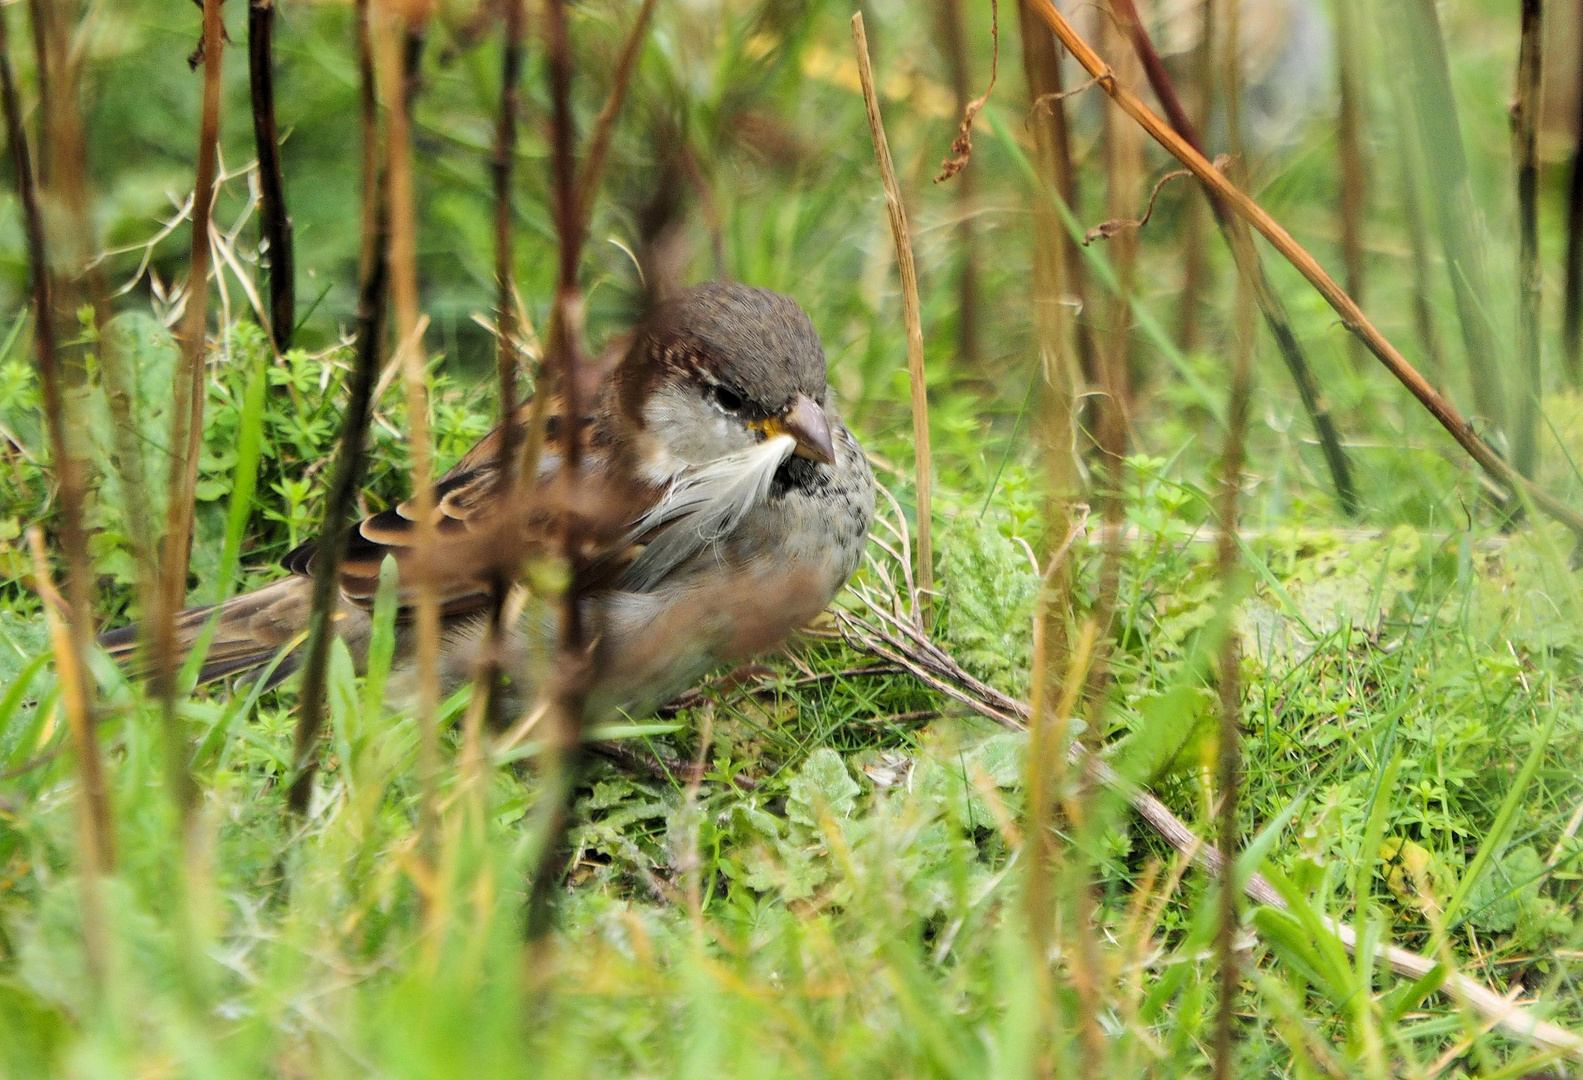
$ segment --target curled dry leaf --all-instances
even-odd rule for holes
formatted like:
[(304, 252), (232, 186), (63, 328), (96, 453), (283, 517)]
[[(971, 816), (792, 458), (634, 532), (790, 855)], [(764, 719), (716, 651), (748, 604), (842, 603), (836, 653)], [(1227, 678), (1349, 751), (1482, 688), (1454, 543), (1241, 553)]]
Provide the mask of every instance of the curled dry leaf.
[(1082, 243), (1086, 246), (1097, 240), (1107, 240), (1127, 228), (1141, 228), (1146, 225), (1152, 216), (1158, 196), (1166, 183), (1174, 179), (1191, 175), (1188, 169), (1179, 169), (1163, 175), (1155, 184), (1143, 215), (1139, 220), (1115, 219), (1103, 222), (1088, 231)]
[(998, 0), (991, 0), (992, 18), (992, 63), (990, 79), (984, 94), (968, 102), (956, 137), (951, 146), (951, 156), (943, 160), (941, 174), (935, 178), (935, 183), (940, 183), (960, 173), (969, 162), (972, 152), (972, 126), (977, 114), (987, 102), (994, 88), (998, 75)]

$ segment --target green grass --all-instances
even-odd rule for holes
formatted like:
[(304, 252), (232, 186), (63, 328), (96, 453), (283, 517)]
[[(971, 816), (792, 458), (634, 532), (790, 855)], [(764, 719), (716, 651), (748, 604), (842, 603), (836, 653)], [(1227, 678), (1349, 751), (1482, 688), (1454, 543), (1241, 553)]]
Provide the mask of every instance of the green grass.
[[(523, 945), (527, 875), (537, 856), (542, 747), (532, 739), (495, 759), (476, 785), (459, 765), (463, 699), (447, 703), (438, 875), (419, 858), (417, 734), (400, 675), (359, 677), (342, 651), (333, 656), (324, 764), (308, 819), (286, 812), (296, 689), (197, 691), (180, 708), (201, 800), (191, 836), (176, 827), (159, 706), (104, 661), (94, 666), (120, 860), (100, 886), (109, 964), (99, 993), (86, 971), (74, 762), (21, 532), (54, 516), (26, 319), (16, 315), (0, 331), (0, 1076), (1207, 1076), (1219, 1000), (1214, 885), (1108, 794), (1063, 823), (1044, 958), (1030, 944), (1024, 740), (830, 635), (800, 640), (743, 686), (714, 681), (683, 711), (606, 731), (659, 769), (599, 763), (578, 795), (557, 931), (541, 954)], [(1365, 939), (1423, 952), (1583, 1033), (1583, 840), (1567, 832), (1583, 799), (1583, 602), (1565, 535), (1539, 520), (1506, 524), (1449, 442), (1382, 372), (1352, 369), (1335, 316), (1288, 269), (1269, 264), (1350, 444), (1366, 512), (1354, 523), (1337, 511), (1300, 408), (1267, 340), (1259, 348), (1245, 509), (1241, 830), (1291, 907), (1245, 911), (1235, 1067), (1237, 1076), (1523, 1076), (1566, 1070), (1440, 993), (1345, 954), (1318, 916), (1358, 925)], [(848, 11), (835, 5), (660, 5), (584, 266), (593, 343), (619, 328), (637, 290), (625, 244), (650, 176), (649, 133), (668, 119), (684, 130), (714, 199), (728, 272), (796, 295), (821, 330), (838, 399), (907, 512), (912, 508), (904, 347), (890, 245), (860, 103), (844, 76)], [(935, 441), (940, 645), (1005, 694), (1027, 696), (1044, 493), (1033, 444), (1028, 148), (1011, 10), (1003, 10), (1001, 80), (976, 137), (984, 355), (976, 366), (956, 356), (955, 193), (928, 183), (956, 122), (935, 108), (945, 71), (922, 13), (884, 6), (870, 13), (888, 128), (917, 232)], [(1109, 692), (1089, 734), (1123, 775), (1151, 789), (1201, 836), (1213, 835), (1216, 691), (1211, 660), (1223, 630), (1210, 515), (1224, 414), (1230, 263), (1216, 241), (1204, 346), (1183, 356), (1173, 347), (1182, 191), (1172, 184), (1143, 235), (1133, 346), (1136, 404)], [(344, 9), (284, 8), (280, 88), (301, 272), (302, 348), (276, 362), (247, 318), (215, 329), (190, 600), (269, 581), (277, 557), (316, 529), (341, 408), (355, 246), (354, 78)], [(436, 25), (417, 117), (425, 309), (433, 315), (432, 419), (442, 468), (494, 422), (486, 337), (468, 319), (491, 302), (486, 158), (497, 45), (469, 45), (451, 14)], [(89, 113), (103, 226), (114, 245), (151, 236), (162, 190), (186, 187), (197, 90), (182, 64), (198, 21), (140, 1), (102, 12)], [(1475, 198), (1486, 219), (1497, 331), (1511, 321), (1511, 201), (1503, 97), (1515, 55), (1515, 11), (1465, 0), (1444, 13)], [(1373, 85), (1370, 315), (1416, 361), (1388, 91)], [(1335, 165), (1324, 121), (1252, 161), (1261, 200), (1329, 265)], [(132, 615), (135, 566), (94, 364), (83, 395), (101, 623)], [(517, 220), (523, 300), (539, 322), (550, 297), (553, 239), (545, 206), (544, 74), (531, 52)], [(162, 463), (173, 346), (146, 283), (124, 298), (116, 331), (134, 342), (146, 466)], [(1552, 375), (1541, 475), (1561, 496), (1583, 503), (1583, 404)], [(582, 128), (597, 109), (628, 6), (594, 3), (575, 9)], [(392, 388), (372, 429), (369, 510), (406, 493), (405, 406)], [(1087, 97), (1073, 103), (1085, 190), (1074, 215), (1086, 226), (1103, 218), (1103, 151)], [(1096, 532), (1073, 546), (1073, 629), (1094, 609), (1104, 552)], [(249, 156), (241, 49), (228, 51), (227, 162)], [(1469, 398), (1444, 266), (1432, 293), (1456, 399)], [(18, 304), (16, 209), (0, 201), (0, 263), (8, 312)], [(714, 273), (709, 231), (690, 191), (687, 276)], [(236, 482), (254, 471), (238, 441), (257, 422), (257, 481), (226, 539)], [(979, 79), (988, 67), (987, 11), (966, 4)], [(180, 230), (153, 259), (162, 280), (180, 280)], [(243, 206), (239, 183), (219, 203), (227, 227)], [(117, 282), (137, 265), (135, 252), (105, 264)]]

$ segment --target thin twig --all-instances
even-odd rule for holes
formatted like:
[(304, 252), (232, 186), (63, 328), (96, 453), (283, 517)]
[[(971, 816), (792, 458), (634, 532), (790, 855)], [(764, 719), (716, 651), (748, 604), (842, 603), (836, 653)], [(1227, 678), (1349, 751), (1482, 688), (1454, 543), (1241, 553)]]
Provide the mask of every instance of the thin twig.
[[(90, 984), (96, 997), (105, 991), (108, 972), (105, 929), (99, 887), (100, 877), (114, 871), (113, 824), (108, 812), (96, 727), (90, 712), (87, 677), (82, 650), (70, 625), (80, 618), (56, 590), (50, 575), (42, 533), (36, 526), (28, 530), (36, 587), (43, 604), (74, 750), (81, 791), (77, 802), (81, 867), (79, 884), (84, 952)], [(7, 88), (11, 86), (9, 62), (4, 61)], [(4, 33), (0, 30), (0, 51), (4, 51)]]
[(248, 47), (253, 126), (259, 171), (261, 222), (267, 249), (270, 283), (270, 328), (277, 352), (289, 349), (295, 323), (293, 227), (286, 210), (274, 100), (273, 59), (273, 28), (276, 0), (249, 0)]
[[(549, 771), (540, 802), (537, 855), (530, 884), (525, 934), (537, 954), (553, 925), (552, 894), (560, 879), (563, 866), (561, 850), (570, 821), (573, 797), (586, 757), (583, 739), (587, 693), (593, 677), (590, 643), (597, 639), (597, 629), (586, 626), (583, 608), (587, 571), (581, 548), (581, 531), (574, 507), (562, 512), (561, 531), (562, 554), (570, 573), (561, 601), (554, 701), (554, 728), (549, 740)], [(545, 368), (557, 372), (562, 404), (562, 482), (566, 491), (577, 491), (582, 470), (582, 412), (579, 345), (581, 303), (577, 274), (585, 231), (580, 214), (582, 204), (576, 188), (575, 137), (570, 99), (572, 59), (566, 24), (565, 0), (548, 0), (544, 20), (552, 110), (550, 132), (553, 203), (559, 243), (556, 293), (546, 345)]]
[(37, 588), (44, 599), (63, 699), (73, 738), (81, 790), (79, 802), (84, 920), (90, 976), (98, 990), (106, 974), (104, 937), (98, 901), (97, 879), (115, 868), (115, 833), (92, 715), (93, 687), (84, 659), (92, 634), (92, 579), (83, 514), (85, 466), (72, 445), (71, 403), (62, 382), (51, 309), (50, 271), (41, 210), (19, 96), (10, 62), (4, 10), (0, 10), (0, 95), (26, 238), (30, 292), (35, 321), (34, 346), (60, 506), (60, 537), (67, 556), (67, 600), (62, 600), (51, 581), (41, 533), (35, 528), (29, 531)]
[(1565, 264), (1563, 343), (1567, 374), (1574, 388), (1583, 386), (1583, 47), (1577, 51), (1579, 67), (1576, 73), (1575, 140), (1572, 157), (1567, 202), (1567, 232)]
[[(1363, 237), (1367, 189), (1367, 166), (1363, 151), (1364, 98), (1359, 70), (1363, 62), (1364, 39), (1358, 34), (1356, 0), (1338, 0), (1335, 6), (1337, 79), (1339, 103), (1337, 119), (1338, 154), (1341, 177), (1338, 212), (1347, 291), (1361, 306), (1365, 297), (1366, 266)], [(1351, 350), (1354, 365), (1362, 365), (1361, 345), (1352, 337)]]
[(1118, 82), (1110, 68), (1048, 0), (1034, 0), (1037, 11), (1085, 69), (1100, 79), (1101, 85), (1159, 144), (1181, 161), (1241, 218), (1250, 223), (1309, 281), (1340, 317), (1344, 326), (1355, 334), (1493, 479), (1511, 488), (1521, 488), (1534, 504), (1583, 538), (1583, 515), (1545, 490), (1521, 477), (1480, 437), (1469, 422), (1413, 368), (1321, 266), (1289, 233), (1252, 199), (1223, 176), (1210, 162), (1126, 87)]
[(164, 705), (169, 779), (186, 834), (198, 795), (186, 764), (187, 742), (177, 710), (177, 656), (176, 619), (184, 604), (192, 536), (195, 495), (202, 442), (206, 381), (205, 355), (209, 272), (211, 257), (209, 230), (216, 187), (224, 31), (219, 0), (203, 0), (204, 75), (186, 303), (180, 332), (181, 358), (176, 378), (172, 415), (166, 525), (162, 555), (162, 590), (153, 633), (155, 686)]
[(1522, 378), (1514, 429), (1513, 459), (1517, 469), (1524, 477), (1533, 478), (1538, 462), (1538, 417), (1543, 393), (1540, 326), (1542, 278), (1538, 246), (1538, 134), (1542, 72), (1543, 0), (1520, 0), (1521, 24), (1516, 96), (1512, 108), (1513, 134), (1519, 226), (1518, 278), (1519, 308), (1517, 321), (1519, 358)]
[[(917, 574), (919, 590), (926, 599), (934, 593), (932, 554), (931, 458), (927, 390), (924, 366), (923, 341), (915, 265), (906, 212), (895, 173), (877, 99), (861, 11), (852, 17), (851, 24), (866, 111), (881, 179), (898, 262), (907, 339), (907, 352), (913, 425), (917, 511)], [(927, 600), (923, 609), (927, 618)]]
[(1040, 94), (1034, 98), (1029, 107), (1030, 117), (1041, 110), (1052, 110), (1055, 104), (1086, 91), (1098, 85), (1099, 80), (1095, 78), (1090, 78), (1078, 86), (1068, 90), (1054, 91)]

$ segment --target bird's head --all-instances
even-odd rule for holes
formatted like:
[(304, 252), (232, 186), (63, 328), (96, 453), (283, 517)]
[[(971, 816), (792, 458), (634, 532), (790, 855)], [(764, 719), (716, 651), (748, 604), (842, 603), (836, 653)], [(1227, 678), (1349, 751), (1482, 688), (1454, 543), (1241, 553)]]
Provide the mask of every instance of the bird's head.
[(835, 451), (826, 410), (826, 365), (823, 350), (809, 318), (794, 300), (765, 289), (718, 281), (687, 289), (660, 304), (616, 373), (619, 406), (627, 421), (674, 463), (703, 463), (746, 449), (773, 435), (784, 434), (796, 440), (795, 454), (826, 465), (834, 461)]

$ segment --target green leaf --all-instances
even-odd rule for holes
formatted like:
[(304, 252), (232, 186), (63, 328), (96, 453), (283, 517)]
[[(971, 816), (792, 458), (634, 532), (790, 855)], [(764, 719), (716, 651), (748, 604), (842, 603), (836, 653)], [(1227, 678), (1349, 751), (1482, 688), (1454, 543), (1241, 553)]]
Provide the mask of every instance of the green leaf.
[(821, 812), (839, 818), (849, 816), (861, 789), (849, 774), (841, 757), (833, 749), (821, 748), (811, 754), (798, 774), (788, 785), (787, 817), (795, 825), (801, 825), (811, 830), (817, 829)]

